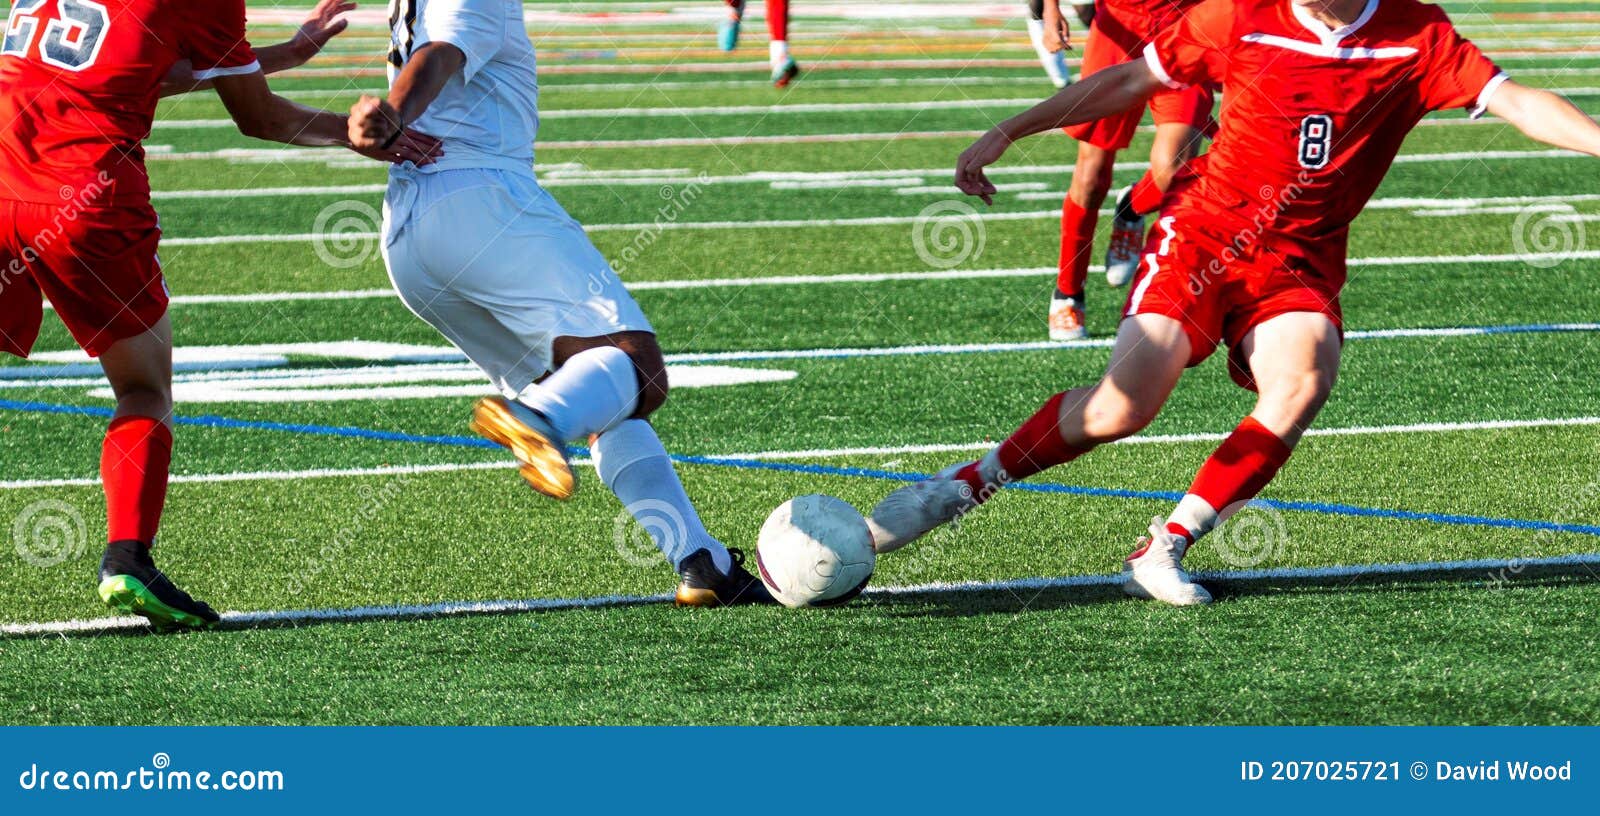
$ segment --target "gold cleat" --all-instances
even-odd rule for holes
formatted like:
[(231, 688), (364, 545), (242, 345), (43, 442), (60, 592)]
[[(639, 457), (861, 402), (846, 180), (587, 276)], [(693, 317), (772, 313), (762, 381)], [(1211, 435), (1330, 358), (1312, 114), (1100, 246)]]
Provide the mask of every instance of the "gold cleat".
[(568, 500), (576, 491), (576, 478), (561, 441), (553, 439), (554, 431), (535, 414), (518, 412), (502, 397), (485, 397), (475, 404), (470, 425), (472, 430), (485, 438), (510, 450), (522, 465), (518, 473), (534, 490), (557, 500)]

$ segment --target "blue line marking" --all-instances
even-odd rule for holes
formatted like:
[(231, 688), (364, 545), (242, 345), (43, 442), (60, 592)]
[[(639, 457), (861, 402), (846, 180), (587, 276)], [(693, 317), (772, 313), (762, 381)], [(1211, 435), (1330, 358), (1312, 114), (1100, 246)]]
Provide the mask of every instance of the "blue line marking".
[[(1446, 525), (1491, 527), (1600, 536), (1600, 526), (1470, 515), (1373, 508), (1339, 503), (1287, 501), (1258, 499), (1251, 504), (1286, 511), (1406, 521), (1418, 521)], [(392, 442), (431, 444), (499, 450), (499, 446), (479, 437), (456, 435), (417, 435), (354, 427), (244, 420), (212, 415), (174, 416), (174, 424), (229, 429), (258, 430)], [(675, 462), (728, 468), (904, 482), (916, 482), (928, 477), (924, 474), (876, 469), (690, 455), (671, 455)], [(1089, 497), (1168, 501), (1175, 502), (1183, 498), (1180, 492), (1089, 487), (1052, 483), (1021, 482), (1010, 485), (1005, 489)], [(109, 418), (114, 413), (110, 408), (5, 400), (0, 400), (0, 410)], [(587, 457), (588, 449), (575, 445), (570, 452)]]

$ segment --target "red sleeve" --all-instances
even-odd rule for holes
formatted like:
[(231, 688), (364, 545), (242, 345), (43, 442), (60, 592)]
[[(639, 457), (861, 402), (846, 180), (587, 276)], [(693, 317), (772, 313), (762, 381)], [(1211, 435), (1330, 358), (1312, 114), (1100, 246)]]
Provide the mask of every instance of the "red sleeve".
[(209, 13), (196, 10), (185, 41), (185, 56), (191, 62), (196, 80), (251, 73), (261, 69), (246, 36), (245, 0), (214, 0), (205, 4), (209, 8)]
[(1167, 86), (1176, 89), (1203, 83), (1221, 85), (1225, 74), (1226, 59), (1225, 52), (1235, 39), (1232, 35), (1236, 17), (1234, 0), (1206, 0), (1187, 11), (1177, 23), (1161, 30), (1145, 48), (1144, 59), (1154, 74)]
[(1436, 24), (1437, 35), (1430, 39), (1428, 53), (1419, 65), (1421, 97), (1424, 107), (1430, 111), (1463, 108), (1470, 108), (1474, 117), (1481, 115), (1490, 97), (1507, 77), (1477, 46), (1460, 36), (1445, 17)]

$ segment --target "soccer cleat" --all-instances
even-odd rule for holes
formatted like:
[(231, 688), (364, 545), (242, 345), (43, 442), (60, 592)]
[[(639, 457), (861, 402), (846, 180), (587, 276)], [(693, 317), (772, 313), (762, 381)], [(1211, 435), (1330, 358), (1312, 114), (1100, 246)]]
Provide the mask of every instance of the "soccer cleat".
[(746, 556), (742, 551), (730, 548), (728, 551), (733, 560), (727, 575), (718, 570), (709, 550), (701, 549), (685, 558), (679, 566), (681, 581), (676, 591), (675, 604), (681, 607), (705, 607), (710, 608), (727, 606), (777, 603), (761, 580), (742, 567)]
[(1069, 86), (1074, 82), (1063, 50), (1058, 52), (1050, 52), (1048, 57), (1045, 57), (1045, 69), (1052, 85), (1058, 89), (1062, 89)]
[(800, 70), (796, 62), (791, 58), (787, 58), (782, 64), (773, 68), (771, 79), (775, 88), (785, 88), (800, 75)]
[(1140, 539), (1139, 546), (1123, 563), (1123, 589), (1129, 596), (1158, 601), (1176, 606), (1202, 605), (1211, 603), (1212, 597), (1206, 589), (1193, 581), (1180, 563), (1188, 545), (1186, 539), (1182, 536), (1166, 532), (1163, 519), (1157, 517), (1151, 524), (1149, 537)]
[(1087, 338), (1086, 317), (1084, 309), (1077, 299), (1061, 297), (1052, 293), (1048, 317), (1049, 340), (1062, 341), (1080, 340)]
[[(1124, 219), (1119, 215), (1114, 217), (1111, 236), (1105, 263), (1105, 272), (1107, 283), (1114, 288), (1124, 286), (1131, 280), (1138, 268), (1145, 232), (1145, 218), (1136, 214), (1132, 219)], [(1122, 192), (1116, 210), (1117, 214), (1131, 212), (1130, 198), (1133, 190), (1131, 186)]]
[(165, 631), (187, 628), (201, 629), (213, 627), (221, 618), (209, 605), (195, 599), (177, 587), (155, 565), (147, 547), (142, 542), (126, 540), (109, 543), (100, 566), (98, 593), (104, 603), (117, 610), (147, 618), (156, 630)]
[(727, 52), (733, 51), (737, 48), (741, 25), (741, 20), (736, 17), (727, 18), (719, 25), (717, 39), (720, 50)]
[(980, 504), (969, 484), (954, 476), (966, 463), (950, 467), (927, 479), (904, 486), (892, 492), (875, 506), (867, 520), (876, 552), (880, 554), (895, 550), (918, 539), (940, 526), (951, 522)]
[(562, 440), (557, 439), (557, 434), (540, 415), (524, 406), (500, 397), (482, 398), (475, 406), (470, 424), (473, 431), (495, 443), (508, 448), (522, 465), (518, 473), (534, 490), (558, 500), (567, 500), (575, 493), (576, 475), (571, 466)]

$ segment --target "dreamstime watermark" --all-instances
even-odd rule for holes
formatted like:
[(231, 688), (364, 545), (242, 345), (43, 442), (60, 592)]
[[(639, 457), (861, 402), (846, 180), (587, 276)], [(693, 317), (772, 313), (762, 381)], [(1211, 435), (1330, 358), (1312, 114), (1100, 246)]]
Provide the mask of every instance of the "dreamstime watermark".
[(151, 757), (149, 765), (127, 770), (94, 769), (61, 769), (41, 768), (35, 763), (22, 770), (17, 778), (20, 789), (30, 791), (272, 791), (285, 790), (285, 774), (277, 770), (256, 770), (188, 771), (171, 769), (172, 759), (166, 752), (157, 752)]
[(87, 527), (82, 513), (75, 506), (59, 500), (47, 499), (28, 505), (14, 520), (12, 531), (15, 550), (26, 563), (39, 568), (49, 568), (80, 557), (85, 551), (88, 539)]
[[(1569, 494), (1560, 511), (1554, 514), (1555, 518), (1591, 518), (1593, 504), (1600, 499), (1600, 479), (1595, 479)], [(1532, 562), (1537, 561), (1539, 556), (1517, 557), (1511, 559), (1503, 566), (1490, 570), (1487, 575), (1486, 587), (1492, 590), (1501, 590), (1509, 587), (1526, 573)], [(1563, 534), (1560, 530), (1545, 528), (1537, 533), (1531, 550), (1535, 552), (1549, 551), (1552, 538)]]
[(1189, 286), (1191, 294), (1199, 295), (1216, 280), (1225, 278), (1229, 269), (1257, 245), (1267, 230), (1272, 227), (1289, 207), (1302, 196), (1311, 179), (1307, 172), (1301, 171), (1295, 181), (1281, 188), (1263, 184), (1256, 192), (1260, 200), (1247, 225), (1235, 233), (1230, 241), (1209, 259), (1204, 268), (1190, 273)]
[(689, 536), (686, 520), (676, 508), (667, 502), (647, 498), (628, 505), (615, 518), (613, 524), (613, 538), (615, 549), (625, 562), (640, 568), (658, 566), (662, 561), (662, 552), (681, 552)]
[(49, 224), (36, 231), (23, 242), (21, 252), (0, 269), (0, 293), (7, 289), (15, 279), (26, 275), (30, 266), (40, 260), (42, 252), (56, 242), (65, 238), (70, 225), (79, 220), (86, 209), (102, 206), (99, 200), (112, 186), (113, 180), (106, 171), (101, 170), (93, 181), (80, 188), (62, 184), (57, 193), (63, 202), (55, 211)]
[(361, 536), (374, 519), (404, 490), (404, 479), (385, 479), (375, 488), (366, 482), (354, 488), (359, 503), (349, 509), (348, 522), (336, 529), (323, 545), (311, 554), (305, 569), (289, 577), (286, 588), (293, 595), (300, 595), (331, 564), (338, 563), (346, 551), (360, 540)]
[(1522, 261), (1530, 266), (1541, 269), (1553, 268), (1566, 260), (1568, 255), (1586, 249), (1586, 232), (1583, 220), (1575, 214), (1570, 206), (1530, 205), (1519, 212), (1511, 228), (1513, 249)]
[(338, 269), (352, 268), (366, 263), (378, 254), (382, 215), (379, 210), (362, 201), (348, 199), (335, 202), (322, 209), (313, 223), (314, 249), (318, 257), (328, 266)]
[(908, 545), (909, 551), (899, 558), (898, 568), (906, 577), (914, 577), (933, 572), (938, 568), (941, 555), (946, 545), (954, 541), (959, 534), (969, 515), (1015, 480), (1004, 469), (998, 471), (994, 479), (985, 482), (980, 491), (974, 492), (969, 484), (958, 481), (959, 505), (949, 522), (932, 531), (921, 539)]
[(981, 256), (986, 244), (986, 228), (976, 209), (965, 201), (958, 199), (945, 199), (930, 204), (919, 213), (913, 222), (912, 241), (918, 258), (927, 265), (939, 269), (950, 269)]
[[(668, 226), (678, 222), (681, 218), (703, 194), (705, 185), (710, 184), (710, 175), (703, 171), (688, 183), (680, 186), (663, 185), (656, 192), (663, 203), (658, 206), (650, 223), (640, 229), (628, 243), (610, 260), (612, 273), (620, 275), (641, 258), (659, 239)], [(591, 280), (589, 286), (591, 294), (600, 295), (611, 282), (610, 278), (602, 277)]]
[(1224, 562), (1237, 569), (1253, 568), (1284, 553), (1287, 549), (1290, 539), (1283, 515), (1274, 508), (1258, 503), (1244, 503), (1243, 508), (1237, 505), (1221, 513), (1226, 520), (1212, 531), (1206, 540), (1209, 547), (1217, 552)]

